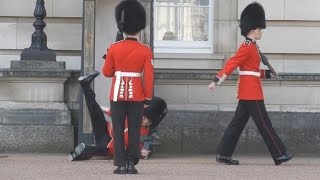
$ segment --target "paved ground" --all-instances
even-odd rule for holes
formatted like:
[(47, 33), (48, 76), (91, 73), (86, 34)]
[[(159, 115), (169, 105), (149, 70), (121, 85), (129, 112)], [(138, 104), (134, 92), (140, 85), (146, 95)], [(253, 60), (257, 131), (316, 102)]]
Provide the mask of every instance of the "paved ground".
[(284, 180), (286, 179), (291, 180), (297, 179), (302, 180), (320, 180), (320, 158), (303, 156), (296, 157), (288, 163), (278, 166), (274, 165), (270, 157), (252, 156), (240, 156), (234, 157), (241, 161), (239, 166), (234, 166), (222, 165), (215, 162), (214, 155), (204, 155), (180, 156), (172, 155), (168, 156), (164, 155), (155, 155), (151, 158), (147, 160), (141, 160), (137, 167), (140, 174), (136, 175), (116, 175), (112, 174), (114, 167), (111, 160), (91, 160), (79, 162), (68, 162), (65, 154), (0, 154), (0, 180), (7, 180), (80, 180), (84, 179), (97, 180), (120, 180), (124, 179), (141, 180), (222, 180), (249, 180), (253, 179), (262, 180), (275, 180), (279, 179)]

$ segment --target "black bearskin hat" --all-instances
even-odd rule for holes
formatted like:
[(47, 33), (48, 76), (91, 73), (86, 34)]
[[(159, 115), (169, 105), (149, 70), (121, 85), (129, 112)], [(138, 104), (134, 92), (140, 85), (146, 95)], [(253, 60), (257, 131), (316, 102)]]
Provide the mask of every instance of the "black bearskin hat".
[(261, 4), (257, 3), (258, 2), (253, 2), (246, 7), (241, 14), (240, 20), (240, 24), (239, 26), (241, 30), (241, 35), (245, 36), (246, 37), (249, 32), (258, 28), (265, 29), (266, 27), (265, 14), (264, 9)]
[(117, 37), (120, 33), (124, 32), (130, 35), (136, 34), (137, 33), (146, 27), (146, 13), (144, 8), (141, 3), (136, 0), (124, 0), (118, 4), (115, 9), (115, 17), (118, 27), (119, 31), (117, 35)]
[(154, 96), (150, 102), (149, 106), (144, 109), (144, 113), (143, 115), (150, 120), (152, 124), (151, 124), (150, 128), (153, 128), (157, 126), (165, 116), (167, 112), (167, 105), (165, 101), (161, 98)]

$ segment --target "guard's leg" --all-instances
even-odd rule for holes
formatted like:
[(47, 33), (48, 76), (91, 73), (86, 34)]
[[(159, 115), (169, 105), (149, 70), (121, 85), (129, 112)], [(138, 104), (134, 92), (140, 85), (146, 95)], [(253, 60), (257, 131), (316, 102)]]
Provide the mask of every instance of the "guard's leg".
[(126, 166), (127, 157), (126, 154), (124, 140), (124, 135), (125, 121), (127, 113), (127, 102), (120, 102), (122, 101), (115, 102), (111, 101), (110, 103), (111, 107), (111, 114), (113, 130), (114, 140), (114, 165), (120, 167)]
[(128, 112), (128, 121), (127, 119), (128, 127), (128, 141), (129, 141), (127, 153), (128, 153), (128, 173), (134, 174), (138, 173), (134, 166), (135, 165), (139, 162), (140, 156), (140, 131), (142, 120), (143, 110), (143, 106), (144, 106), (143, 102), (131, 102), (129, 103)]
[(248, 111), (245, 105), (246, 101), (240, 100), (239, 100), (237, 108), (235, 112), (235, 114), (232, 120), (229, 124), (225, 131), (223, 136), (217, 148), (217, 154), (222, 156), (231, 157), (234, 151), (238, 141), (244, 128), (246, 125), (250, 116)]
[(280, 138), (278, 136), (274, 130), (271, 122), (265, 107), (263, 99), (259, 101), (250, 101), (247, 105), (251, 115), (259, 131), (263, 138), (264, 142), (265, 142), (272, 157), (275, 160), (279, 157), (286, 154), (286, 149)]
[(106, 146), (111, 139), (111, 138), (109, 134), (105, 117), (103, 111), (102, 111), (100, 106), (97, 102), (95, 98), (96, 97), (95, 92), (91, 89), (90, 85), (92, 81), (99, 73), (100, 72), (95, 72), (87, 76), (81, 76), (79, 79), (82, 90), (83, 91), (91, 121), (92, 126), (95, 139), (96, 142), (101, 141), (106, 142)]

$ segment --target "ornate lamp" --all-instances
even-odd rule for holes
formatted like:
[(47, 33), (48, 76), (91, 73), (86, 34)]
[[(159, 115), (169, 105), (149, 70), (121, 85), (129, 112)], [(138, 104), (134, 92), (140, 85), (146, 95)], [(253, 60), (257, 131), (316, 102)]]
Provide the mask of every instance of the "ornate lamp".
[(37, 0), (36, 5), (34, 12), (34, 16), (36, 20), (33, 24), (34, 28), (35, 26), (35, 31), (32, 35), (32, 42), (30, 47), (25, 49), (24, 50), (21, 54), (21, 60), (28, 60), (47, 61), (56, 61), (56, 54), (50, 49), (48, 49), (47, 44), (47, 36), (45, 32), (44, 31), (45, 26), (46, 28), (46, 24), (44, 21), (45, 16), (46, 18), (46, 13), (45, 4), (44, 0)]

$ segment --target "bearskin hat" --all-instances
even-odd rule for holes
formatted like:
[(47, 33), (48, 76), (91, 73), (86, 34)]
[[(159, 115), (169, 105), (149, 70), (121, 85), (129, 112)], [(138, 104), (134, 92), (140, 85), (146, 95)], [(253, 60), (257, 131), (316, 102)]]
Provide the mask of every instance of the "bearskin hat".
[(144, 113), (143, 115), (148, 118), (151, 122), (152, 123), (150, 127), (151, 128), (153, 128), (157, 126), (165, 116), (167, 112), (167, 106), (166, 102), (162, 98), (154, 96), (150, 102), (149, 106), (144, 109)]
[(258, 2), (254, 2), (250, 4), (242, 11), (240, 19), (240, 24), (239, 26), (241, 30), (241, 35), (246, 36), (252, 30), (254, 30), (258, 28), (264, 29), (266, 28), (265, 13), (264, 9), (261, 4), (257, 3)]
[(146, 13), (144, 8), (141, 3), (136, 0), (124, 0), (118, 4), (115, 9), (115, 17), (119, 31), (120, 33), (124, 32), (130, 35), (136, 34), (137, 33), (146, 27)]

